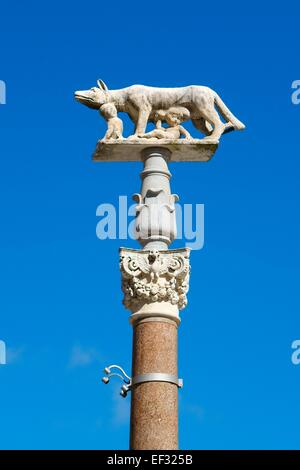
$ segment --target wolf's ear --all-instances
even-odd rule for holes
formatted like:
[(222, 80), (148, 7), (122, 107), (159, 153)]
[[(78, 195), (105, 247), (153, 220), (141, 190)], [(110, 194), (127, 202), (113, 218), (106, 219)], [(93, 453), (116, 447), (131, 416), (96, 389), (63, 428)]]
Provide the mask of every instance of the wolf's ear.
[(103, 90), (106, 91), (108, 91), (108, 88), (104, 81), (103, 82), (100, 78), (99, 80), (97, 80), (98, 87)]

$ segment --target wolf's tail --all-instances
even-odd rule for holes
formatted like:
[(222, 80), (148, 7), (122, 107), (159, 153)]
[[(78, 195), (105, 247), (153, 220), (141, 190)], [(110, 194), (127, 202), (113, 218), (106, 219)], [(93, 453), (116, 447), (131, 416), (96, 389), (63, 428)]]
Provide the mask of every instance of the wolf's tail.
[(241, 130), (245, 129), (246, 126), (239, 120), (234, 116), (217, 93), (214, 93), (215, 104), (222, 117), (227, 121), (232, 124), (233, 128), (236, 130)]

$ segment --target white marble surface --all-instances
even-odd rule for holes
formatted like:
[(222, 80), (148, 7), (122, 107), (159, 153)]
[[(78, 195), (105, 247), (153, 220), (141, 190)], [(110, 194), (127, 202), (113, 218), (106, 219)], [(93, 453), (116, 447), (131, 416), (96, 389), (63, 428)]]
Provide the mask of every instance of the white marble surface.
[(219, 141), (209, 140), (193, 139), (193, 141), (188, 141), (184, 139), (174, 140), (161, 140), (152, 142), (148, 139), (139, 139), (139, 141), (121, 140), (112, 140), (105, 142), (99, 141), (93, 156), (93, 161), (106, 162), (110, 162), (141, 161), (142, 150), (153, 148), (167, 148), (171, 153), (170, 161), (192, 161), (207, 162), (212, 158), (218, 147)]

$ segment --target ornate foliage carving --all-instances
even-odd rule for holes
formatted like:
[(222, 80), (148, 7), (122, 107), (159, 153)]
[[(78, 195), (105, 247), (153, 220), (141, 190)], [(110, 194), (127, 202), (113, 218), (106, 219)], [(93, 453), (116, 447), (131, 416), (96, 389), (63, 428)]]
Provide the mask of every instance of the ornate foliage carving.
[(134, 250), (120, 249), (120, 267), (122, 275), (122, 289), (124, 293), (124, 298), (123, 302), (126, 308), (133, 310), (146, 303), (165, 301), (178, 306), (179, 309), (183, 309), (187, 304), (187, 294), (189, 287), (189, 276), (190, 272), (189, 253), (189, 249), (166, 251), (153, 250), (144, 252)]

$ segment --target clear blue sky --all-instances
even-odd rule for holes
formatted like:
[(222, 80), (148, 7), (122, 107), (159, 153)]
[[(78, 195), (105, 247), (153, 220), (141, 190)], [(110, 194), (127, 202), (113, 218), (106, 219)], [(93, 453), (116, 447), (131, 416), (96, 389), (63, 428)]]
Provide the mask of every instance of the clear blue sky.
[(0, 338), (8, 345), (9, 364), (0, 367), (0, 448), (126, 449), (128, 445), (128, 404), (117, 397), (118, 385), (106, 387), (100, 383), (102, 366), (116, 361), (130, 370), (131, 334), (127, 313), (122, 306), (117, 248), (127, 242), (97, 240), (95, 208), (102, 202), (116, 203), (119, 195), (130, 195), (139, 189), (140, 163), (96, 165), (90, 157), (98, 138), (104, 134), (104, 123), (97, 114), (73, 101), (73, 90), (94, 86), (96, 79), (103, 78), (112, 89), (139, 83), (160, 86), (200, 84), (215, 88), (236, 115), (247, 124), (247, 130), (226, 135), (214, 159), (209, 164), (183, 163), (172, 165), (172, 190), (181, 195), (182, 202), (205, 204), (205, 247), (192, 253), (192, 274), (188, 308), (183, 312), (180, 333), (180, 373), (186, 384), (180, 395), (180, 446), (185, 449), (280, 448), (300, 448), (300, 367), (291, 364), (291, 341), (300, 339), (299, 250), (300, 107), (291, 103), (291, 83), (299, 78), (299, 13), (293, 5), (264, 7), (262, 2), (211, 4), (206, 7), (198, 1), (176, 2), (46, 2), (1, 3), (1, 56), (0, 79), (7, 83), (7, 105), (0, 105), (1, 204), (0, 257)]

